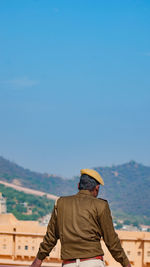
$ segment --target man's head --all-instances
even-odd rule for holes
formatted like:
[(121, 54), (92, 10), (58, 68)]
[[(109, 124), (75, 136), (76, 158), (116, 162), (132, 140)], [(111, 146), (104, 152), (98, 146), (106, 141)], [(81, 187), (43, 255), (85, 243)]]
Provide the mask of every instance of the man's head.
[(79, 183), (79, 187), (78, 185), (79, 190), (89, 190), (95, 198), (96, 197), (97, 197), (99, 190), (100, 183), (102, 185), (104, 185), (104, 182), (102, 178), (99, 173), (94, 170), (90, 169), (83, 169), (79, 172), (81, 172), (80, 182)]

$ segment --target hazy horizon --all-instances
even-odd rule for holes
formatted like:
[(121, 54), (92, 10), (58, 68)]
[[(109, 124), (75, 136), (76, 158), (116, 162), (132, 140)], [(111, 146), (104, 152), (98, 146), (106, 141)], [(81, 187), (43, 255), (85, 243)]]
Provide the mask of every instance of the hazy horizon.
[[(140, 162), (137, 162), (133, 160), (129, 160), (131, 161), (120, 163), (120, 164), (104, 165), (106, 166), (100, 165), (102, 166), (98, 165), (100, 166), (91, 166), (92, 169), (103, 168), (107, 168), (116, 167), (126, 164), (133, 163), (145, 166), (146, 167), (150, 167), (150, 166), (144, 164)], [(45, 171), (39, 171), (39, 173), (44, 174), (44, 173), (50, 175), (54, 176), (54, 177), (56, 176), (57, 178), (57, 176), (62, 178), (63, 179), (72, 179), (77, 176), (80, 176), (80, 168), (77, 174), (73, 174), (73, 176), (64, 176), (60, 174), (54, 173), (49, 173)], [(18, 166), (23, 168), (26, 169), (30, 170), (32, 172), (37, 172), (38, 174), (38, 171), (36, 170), (31, 169), (27, 167), (19, 165), (17, 162), (13, 161), (10, 160), (5, 158), (0, 155), (0, 157), (1, 157), (5, 160), (9, 160), (10, 162), (18, 165)]]

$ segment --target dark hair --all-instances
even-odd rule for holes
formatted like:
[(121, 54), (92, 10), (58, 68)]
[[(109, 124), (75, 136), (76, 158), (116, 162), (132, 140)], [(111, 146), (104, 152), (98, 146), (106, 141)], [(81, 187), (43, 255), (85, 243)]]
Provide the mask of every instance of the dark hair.
[(81, 174), (79, 185), (79, 190), (88, 190), (92, 191), (98, 184), (99, 186), (99, 184), (95, 179), (88, 175), (84, 174), (82, 176)]

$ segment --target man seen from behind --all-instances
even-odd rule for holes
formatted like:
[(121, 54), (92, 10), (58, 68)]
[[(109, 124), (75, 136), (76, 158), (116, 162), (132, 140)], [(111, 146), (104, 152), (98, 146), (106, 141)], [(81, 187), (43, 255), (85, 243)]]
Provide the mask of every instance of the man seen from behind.
[(118, 236), (115, 231), (113, 225), (110, 209), (107, 201), (102, 199), (97, 198), (99, 191), (100, 185), (104, 185), (103, 180), (99, 173), (94, 170), (88, 169), (82, 169), (80, 180), (78, 187), (80, 191), (75, 195), (64, 197), (60, 197), (55, 204), (47, 229), (46, 235), (44, 237), (43, 241), (40, 245), (38, 253), (31, 266), (32, 267), (40, 267), (46, 256), (48, 256), (51, 251), (56, 244), (58, 239), (60, 239), (61, 245), (61, 258), (63, 261), (62, 267), (104, 267), (104, 258), (103, 260), (104, 253), (101, 246), (100, 240), (102, 237), (113, 258), (124, 267), (131, 267), (128, 259), (120, 243)]

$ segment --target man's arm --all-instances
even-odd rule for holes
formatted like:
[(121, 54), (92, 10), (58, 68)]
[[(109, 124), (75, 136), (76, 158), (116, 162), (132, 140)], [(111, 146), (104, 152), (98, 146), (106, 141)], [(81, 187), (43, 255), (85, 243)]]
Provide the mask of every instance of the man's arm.
[(103, 238), (105, 243), (107, 247), (114, 259), (120, 263), (123, 267), (131, 267), (131, 266), (127, 257), (122, 247), (119, 239), (117, 234), (114, 229), (113, 223), (110, 210), (107, 201), (105, 201), (105, 207), (101, 215), (100, 216), (100, 222)]
[(37, 258), (40, 260), (44, 260), (46, 256), (50, 255), (49, 254), (56, 244), (59, 237), (57, 226), (57, 209), (56, 205), (55, 205), (47, 228), (47, 231), (43, 239), (43, 242), (40, 244), (38, 253), (37, 254)]
[(36, 257), (33, 262), (30, 266), (31, 267), (40, 267), (42, 263), (42, 260), (41, 260)]
[(56, 244), (59, 237), (58, 233), (57, 224), (57, 208), (55, 204), (51, 217), (51, 218), (48, 225), (46, 234), (45, 235), (42, 242), (39, 247), (39, 250), (36, 257), (31, 265), (31, 267), (40, 267), (42, 263), (46, 256), (48, 256), (51, 251)]

